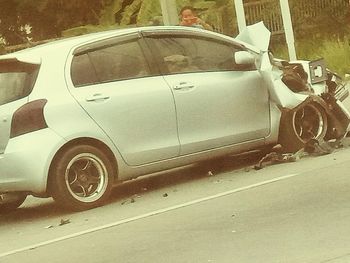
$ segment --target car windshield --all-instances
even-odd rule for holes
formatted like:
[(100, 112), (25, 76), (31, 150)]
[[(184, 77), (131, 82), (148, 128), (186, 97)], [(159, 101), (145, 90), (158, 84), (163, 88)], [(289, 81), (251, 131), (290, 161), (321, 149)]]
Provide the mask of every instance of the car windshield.
[(2, 105), (18, 99), (24, 98), (30, 94), (32, 90), (38, 73), (39, 65), (30, 64), (12, 60), (7, 61), (0, 61), (0, 105)]

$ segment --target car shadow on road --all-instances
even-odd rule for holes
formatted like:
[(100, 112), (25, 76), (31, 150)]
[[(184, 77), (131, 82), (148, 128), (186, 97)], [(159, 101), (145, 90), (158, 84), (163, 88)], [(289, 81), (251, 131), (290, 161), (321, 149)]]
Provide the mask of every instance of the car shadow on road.
[[(127, 199), (144, 192), (146, 190), (148, 192), (158, 190), (170, 186), (178, 186), (185, 183), (202, 179), (209, 176), (214, 176), (224, 172), (233, 171), (244, 169), (256, 163), (262, 155), (258, 153), (251, 153), (237, 156), (231, 156), (219, 159), (212, 160), (166, 172), (151, 175), (138, 178), (121, 184), (113, 189), (111, 196), (107, 202), (109, 204), (121, 201)], [(58, 206), (51, 198), (43, 199), (38, 199), (30, 198), (30, 201), (26, 201), (22, 206), (14, 211), (4, 214), (0, 214), (0, 225), (10, 223), (10, 224), (35, 221), (41, 219), (47, 219), (59, 217), (64, 217), (68, 215), (72, 215), (74, 212), (66, 210)]]
[(108, 203), (112, 203), (124, 200), (129, 198), (131, 201), (133, 197), (137, 196), (146, 191), (148, 192), (157, 190), (171, 186), (179, 186), (188, 182), (196, 181), (208, 177), (213, 177), (226, 172), (238, 171), (243, 169), (247, 170), (251, 169), (253, 165), (257, 163), (264, 154), (259, 152), (253, 152), (235, 156), (230, 156), (214, 160), (210, 160), (182, 168), (174, 169), (170, 171), (149, 175), (125, 182), (114, 188), (112, 195), (108, 202)]

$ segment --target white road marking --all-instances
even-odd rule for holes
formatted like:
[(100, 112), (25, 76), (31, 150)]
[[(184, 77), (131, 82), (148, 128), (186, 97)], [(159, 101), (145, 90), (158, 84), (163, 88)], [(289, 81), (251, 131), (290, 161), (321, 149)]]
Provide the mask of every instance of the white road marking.
[(300, 174), (291, 174), (289, 175), (283, 176), (272, 179), (243, 187), (227, 191), (214, 195), (194, 200), (188, 202), (173, 206), (157, 210), (137, 216), (121, 220), (98, 227), (93, 228), (75, 233), (57, 238), (49, 240), (28, 246), (10, 251), (0, 254), (0, 258), (1, 258), (18, 253), (34, 249), (48, 245), (76, 237), (95, 232), (124, 224), (145, 218), (161, 214), (170, 211), (186, 207), (203, 202), (236, 193), (244, 191), (261, 186), (273, 183), (279, 181), (288, 179), (296, 176)]

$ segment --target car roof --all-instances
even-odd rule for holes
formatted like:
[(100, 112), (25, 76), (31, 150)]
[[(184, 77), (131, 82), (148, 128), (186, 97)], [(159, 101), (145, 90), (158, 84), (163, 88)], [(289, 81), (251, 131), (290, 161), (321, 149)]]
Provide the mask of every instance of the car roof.
[[(147, 27), (139, 27), (120, 29), (111, 30), (94, 33), (55, 40), (50, 42), (31, 47), (18, 51), (4, 55), (0, 56), (0, 59), (17, 58), (23, 57), (24, 58), (35, 57), (39, 58), (43, 57), (47, 54), (51, 54), (53, 52), (58, 52), (62, 54), (67, 54), (72, 48), (98, 40), (101, 40), (120, 35), (135, 33), (140, 32), (177, 32), (200, 34), (207, 34), (213, 36), (224, 38), (228, 40), (233, 40), (233, 38), (228, 36), (213, 32), (201, 29), (191, 27), (175, 26), (149, 26)], [(256, 52), (256, 48), (238, 40), (234, 40), (238, 43)], [(27, 61), (29, 59), (22, 59)], [(37, 61), (38, 59), (32, 61)]]

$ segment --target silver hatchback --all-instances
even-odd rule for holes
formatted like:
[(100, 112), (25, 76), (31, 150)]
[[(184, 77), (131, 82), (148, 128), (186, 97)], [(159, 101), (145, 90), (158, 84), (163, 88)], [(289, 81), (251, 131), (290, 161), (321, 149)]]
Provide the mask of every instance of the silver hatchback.
[[(255, 46), (220, 34), (187, 27), (146, 27), (110, 31), (56, 41), (0, 57), (0, 210), (4, 211), (18, 207), (29, 194), (39, 197), (52, 197), (61, 205), (70, 209), (83, 210), (101, 205), (108, 198), (113, 185), (138, 176), (202, 161), (207, 159), (281, 143), (287, 151), (294, 151), (302, 147), (311, 138), (328, 140), (342, 138), (348, 130), (349, 114), (339, 101), (347, 96), (345, 84), (333, 73), (324, 71), (315, 82), (307, 60), (293, 63), (273, 59), (270, 53)], [(292, 83), (286, 73), (291, 67), (297, 80)], [(305, 76), (296, 71), (304, 71)]]

